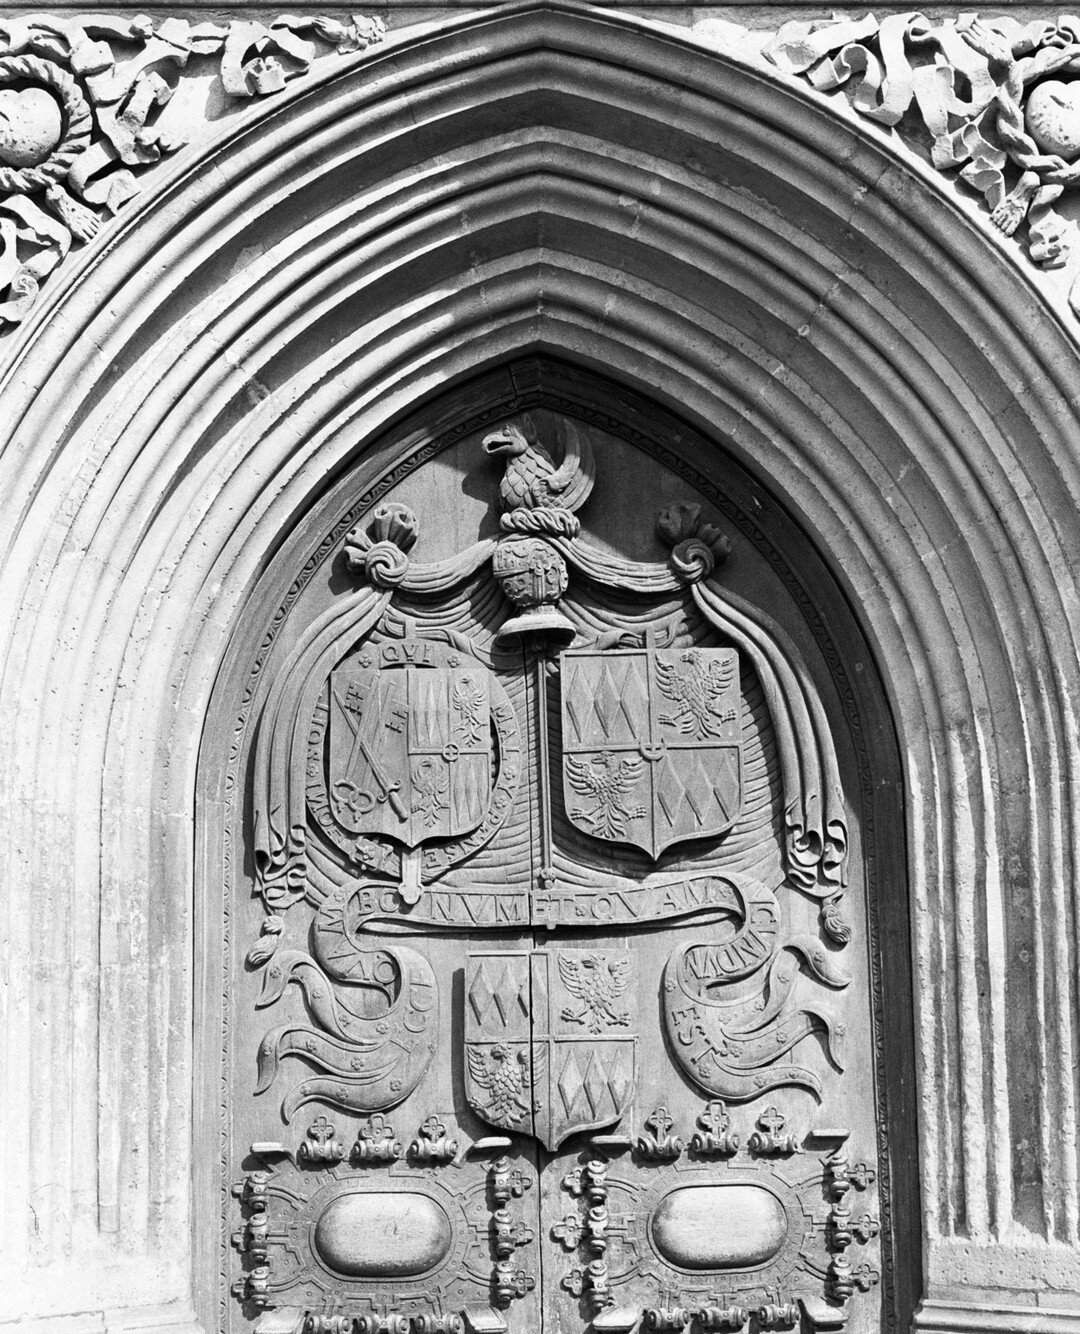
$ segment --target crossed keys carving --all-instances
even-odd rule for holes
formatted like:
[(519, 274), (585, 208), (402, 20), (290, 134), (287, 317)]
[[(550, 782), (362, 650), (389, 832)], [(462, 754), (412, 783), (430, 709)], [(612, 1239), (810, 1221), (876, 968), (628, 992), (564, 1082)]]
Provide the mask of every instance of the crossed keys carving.
[[(335, 693), (335, 698), (342, 716), (347, 722), (352, 734), (352, 747), (347, 765), (344, 772), (348, 775), (353, 773), (358, 756), (362, 755), (367, 762), (379, 788), (377, 795), (358, 789), (350, 783), (350, 794), (344, 802), (355, 816), (369, 813), (377, 802), (386, 801), (402, 823), (408, 820), (409, 813), (400, 797), (401, 782), (390, 779), (365, 740), (362, 731), (362, 720), (359, 713), (353, 687), (344, 701)], [(345, 786), (342, 781), (336, 787)]]

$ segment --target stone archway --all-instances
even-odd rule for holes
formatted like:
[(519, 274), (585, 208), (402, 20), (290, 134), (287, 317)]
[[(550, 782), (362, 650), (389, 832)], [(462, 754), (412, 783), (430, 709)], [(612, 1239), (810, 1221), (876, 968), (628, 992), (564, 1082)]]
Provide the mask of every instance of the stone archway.
[[(797, 1306), (811, 1330), (828, 1327), (840, 1308), (861, 1329), (906, 1328), (918, 1293), (919, 1237), (907, 903), (900, 769), (889, 711), (865, 641), (811, 540), (723, 448), (637, 392), (549, 356), (532, 355), (481, 371), (413, 408), (299, 519), (246, 604), (215, 690), (200, 761), (199, 865), (203, 867), (207, 968), (218, 967), (224, 1000), (206, 1005), (208, 1090), (196, 1143), (219, 1143), (241, 1203), (200, 1215), (207, 1274), (223, 1251), (232, 1289), (230, 1323), (315, 1317), (452, 1320), (524, 1329), (602, 1315), (614, 1330), (704, 1301), (730, 1320), (774, 1306), (760, 1326), (786, 1328)], [(544, 548), (545, 571), (565, 553), (564, 588), (517, 615), (499, 592), (520, 585), (522, 559), (539, 559), (531, 509), (522, 536), (505, 538), (489, 507), (498, 469), (479, 442), (507, 419), (547, 441), (575, 440), (590, 463), (579, 537)], [(782, 1193), (785, 1245), (729, 1284), (651, 1265), (644, 1237), (655, 1202), (690, 1186), (757, 1192), (762, 1178)], [(715, 807), (690, 751), (674, 764), (639, 739), (653, 651), (676, 672), (699, 652), (740, 657), (745, 710), (739, 778), (704, 731), (713, 781), (726, 785)], [(363, 1213), (363, 1192), (390, 1187), (416, 1207), (452, 1207), (450, 1273), (411, 1280), (351, 1266), (323, 1291), (327, 1258), (306, 1237), (310, 1216)], [(483, 680), (494, 729), (491, 802), (471, 838), (454, 757), (430, 750), (429, 715), (455, 736), (453, 681)], [(505, 1025), (513, 974), (530, 1027), (553, 1025), (532, 1061), (534, 1129), (512, 1105), (484, 1098), (489, 1034)], [(541, 998), (559, 984), (518, 978), (523, 958), (543, 974), (612, 958), (628, 1007), (586, 1040)], [(575, 1265), (580, 1243), (560, 1181), (591, 1154), (611, 1155), (610, 1247), (602, 1248), (601, 1294)], [(475, 1201), (486, 1175), (535, 1173), (537, 1188), (507, 1201), (525, 1238), (506, 1264), (534, 1284), (488, 1306), (487, 1213)], [(672, 981), (681, 944), (736, 1008), (723, 1023), (763, 1031), (747, 1042), (710, 1031), (708, 1015)], [(585, 763), (636, 773), (630, 793), (599, 818), (573, 807)], [(659, 507), (672, 506), (703, 566), (667, 565), (666, 544), (654, 532)], [(564, 759), (570, 727), (624, 747), (597, 760)], [(681, 1138), (642, 1148), (633, 1135), (658, 1101)], [(441, 1125), (443, 1158), (407, 1151), (410, 1122)], [(413, 882), (391, 839), (412, 802)], [(492, 1165), (491, 1125), (515, 1131), (504, 1170)], [(355, 786), (358, 744), (380, 786), (372, 798)], [(378, 1121), (389, 1156), (373, 1169), (363, 1138)], [(687, 1149), (699, 1115), (731, 1135)], [(762, 1153), (753, 1148), (755, 1117), (786, 1130)], [(659, 709), (651, 725), (662, 750), (683, 735)], [(314, 1134), (331, 1147), (288, 1157), (311, 1118)], [(356, 699), (366, 741), (340, 743), (350, 727), (347, 697)], [(451, 690), (443, 703), (416, 700), (426, 678)], [(369, 989), (379, 1013), (347, 1017)], [(419, 771), (401, 752), (427, 735)], [(583, 1081), (584, 1041), (597, 1050), (597, 1069)], [(864, 1227), (830, 1248), (854, 1210)], [(445, 762), (444, 802), (426, 779)], [(832, 1196), (832, 1153), (848, 1183)], [(801, 962), (807, 985), (785, 1000)], [(370, 988), (376, 966), (386, 968), (386, 988)], [(724, 874), (744, 906), (732, 912)], [(524, 1051), (515, 1020), (509, 1051)], [(403, 1004), (423, 1001), (410, 1026)]]
[(272, 554), (319, 492), (412, 404), (492, 361), (543, 349), (641, 386), (705, 434), (718, 433), (821, 543), (870, 643), (896, 719), (907, 787), (925, 1280), (924, 1327), (960, 1329), (980, 1302), (979, 1327), (1019, 1328), (1032, 1307), (1061, 1330), (1078, 1279), (1071, 883), (1075, 875), (1076, 570), (1066, 545), (1080, 490), (1073, 451), (1075, 344), (1000, 250), (912, 161), (801, 90), (633, 19), (544, 4), (461, 18), (296, 84), (279, 104), (239, 118), (198, 160), (178, 164), (53, 290), (20, 336), (4, 382), (4, 700), (15, 746), (4, 762), (10, 811), (4, 855), (22, 885), (12, 937), (28, 1028), (8, 1079), (36, 1109), (22, 1136), (9, 1139), (6, 1178), (38, 1220), (6, 1249), (6, 1288), (27, 1315), (98, 1309), (144, 1326), (187, 1321), (200, 1263), (185, 1244), (203, 1177), (192, 1156), (190, 1087), (206, 1053), (190, 1036), (192, 1002), (209, 984), (192, 969), (192, 818), (198, 748), (211, 692), (240, 612)]

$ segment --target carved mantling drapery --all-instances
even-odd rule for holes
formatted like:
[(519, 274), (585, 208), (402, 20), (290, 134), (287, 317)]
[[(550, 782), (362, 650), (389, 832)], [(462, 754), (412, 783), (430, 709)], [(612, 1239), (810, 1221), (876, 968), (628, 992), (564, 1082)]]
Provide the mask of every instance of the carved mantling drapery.
[[(602, 586), (654, 595), (688, 590), (707, 623), (746, 654), (758, 674), (778, 737), (787, 837), (787, 874), (801, 889), (823, 900), (839, 897), (845, 885), (846, 835), (843, 803), (833, 746), (820, 704), (793, 647), (779, 628), (711, 580), (719, 534), (698, 535), (695, 514), (665, 513), (660, 522), (673, 547), (670, 565), (632, 563), (607, 556), (578, 535), (565, 536), (565, 522), (545, 528), (541, 511), (512, 509), (518, 525), (543, 534), (523, 556), (530, 581), (545, 551), (557, 552), (574, 571)], [(448, 594), (494, 559), (497, 577), (506, 586), (506, 566), (498, 567), (499, 552), (513, 549), (514, 539), (480, 541), (455, 558), (433, 566), (409, 563), (413, 521), (388, 509), (375, 515), (371, 533), (353, 533), (349, 560), (367, 585), (307, 629), (274, 686), (260, 730), (254, 816), (260, 889), (270, 910), (279, 911), (307, 893), (313, 870), (307, 859), (307, 783), (309, 735), (317, 701), (332, 667), (376, 626), (392, 604), (394, 591)], [(551, 620), (534, 614), (517, 630), (552, 630)], [(548, 604), (525, 598), (530, 608)]]

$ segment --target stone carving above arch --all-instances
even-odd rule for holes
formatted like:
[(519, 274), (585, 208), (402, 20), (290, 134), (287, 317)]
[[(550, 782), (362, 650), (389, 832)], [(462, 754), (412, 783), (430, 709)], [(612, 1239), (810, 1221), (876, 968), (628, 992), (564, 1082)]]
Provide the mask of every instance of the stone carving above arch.
[(862, 116), (898, 131), (906, 144), (928, 142), (930, 161), (940, 171), (954, 173), (986, 202), (990, 223), (1007, 236), (1026, 233), (1030, 259), (1045, 269), (1065, 266), (1076, 237), (1076, 224), (1054, 208), (1080, 181), (1080, 84), (1072, 82), (1080, 72), (1080, 22), (1072, 15), (1022, 22), (1010, 16), (982, 18), (972, 13), (930, 21), (918, 11), (875, 18), (787, 22), (761, 48), (766, 59), (785, 72), (802, 76), (819, 91), (847, 88), (852, 107)]
[[(93, 240), (138, 192), (148, 171), (190, 142), (206, 138), (220, 120), (247, 100), (280, 94), (297, 77), (383, 42), (387, 29), (381, 17), (280, 16), (268, 22), (234, 16), (224, 23), (167, 18), (33, 14), (0, 22), (0, 105), (9, 107), (0, 136), (0, 340), (28, 316), (44, 282), (73, 251)], [(1080, 181), (1080, 90), (1080, 25), (1073, 16), (1025, 21), (971, 14), (934, 20), (912, 13), (788, 21), (776, 29), (750, 29), (715, 17), (698, 21), (690, 30), (663, 24), (666, 33), (690, 33), (728, 59), (798, 78), (822, 94), (843, 89), (857, 115), (895, 132), (896, 142), (983, 199), (989, 226), (1026, 242), (1026, 256), (1041, 270), (1057, 270), (1071, 263), (1080, 211), (1069, 208), (1069, 195)], [(1070, 264), (1070, 306), (1080, 314), (1080, 289)]]
[(223, 23), (174, 18), (37, 15), (0, 20), (0, 329), (20, 323), (30, 311), (45, 279), (77, 244), (89, 242), (138, 190), (142, 173), (202, 133), (236, 102), (280, 92), (289, 80), (306, 72), (320, 56), (360, 51), (380, 40), (385, 30), (382, 19), (354, 15), (349, 19), (285, 15), (264, 23), (235, 17)]
[[(306, 79), (302, 118), (289, 90), (259, 101), (214, 140), (212, 171), (147, 166), (144, 188), (102, 237), (57, 272), (12, 342), (1, 412), (0, 702), (11, 725), (0, 763), (5, 809), (0, 854), (14, 879), (4, 965), (17, 993), (7, 1083), (43, 1114), (4, 1137), (8, 1228), (0, 1266), (10, 1311), (41, 1315), (182, 1306), (204, 1255), (178, 1260), (190, 1222), (192, 1084), (210, 1077), (192, 1001), (213, 1004), (214, 978), (191, 978), (195, 869), (191, 828), (199, 739), (213, 733), (210, 695), (283, 534), (410, 404), (538, 345), (656, 392), (709, 439), (721, 439), (829, 554), (889, 685), (909, 793), (922, 1191), (927, 1292), (939, 1302), (924, 1328), (1076, 1329), (1065, 1295), (1077, 1292), (1076, 1017), (1066, 1004), (1077, 968), (1072, 929), (1078, 811), (1075, 517), (1080, 504), (1076, 435), (1077, 340), (1009, 251), (878, 129), (789, 76), (725, 57), (642, 20), (553, 2), (461, 17), (411, 43), (400, 33), (373, 58), (323, 62), (330, 75)], [(489, 92), (496, 82), (548, 138), (522, 135), (498, 158)], [(572, 140), (540, 115), (565, 110), (570, 86), (590, 110), (591, 139)], [(431, 171), (400, 183), (392, 151), (419, 132)], [(1018, 1308), (990, 1322), (971, 1296), (997, 1288)], [(465, 199), (489, 249), (475, 253), (459, 224)], [(87, 946), (74, 975), (55, 945), (70, 936)], [(310, 201), (310, 229), (297, 238), (296, 199)], [(320, 136), (319, 161), (302, 151), (302, 134)], [(242, 221), (258, 214), (259, 251)], [(84, 1110), (98, 1093), (100, 1125)]]

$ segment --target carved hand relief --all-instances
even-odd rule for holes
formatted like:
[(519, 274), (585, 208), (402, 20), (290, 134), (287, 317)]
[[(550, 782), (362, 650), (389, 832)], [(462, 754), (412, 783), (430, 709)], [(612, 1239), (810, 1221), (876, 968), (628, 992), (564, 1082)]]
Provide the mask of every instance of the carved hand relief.
[[(266, 909), (258, 939), (246, 942), (255, 1017), (278, 1009), (278, 1023), (259, 1034), (252, 1115), (266, 1130), (251, 1146), (259, 1170), (237, 1189), (252, 1211), (236, 1242), (248, 1261), (236, 1292), (251, 1307), (290, 1311), (337, 1332), (460, 1328), (522, 1334), (550, 1318), (599, 1329), (787, 1327), (812, 1302), (844, 1307), (867, 1277), (850, 1255), (863, 1246), (877, 1263), (877, 1215), (845, 1204), (854, 1178), (841, 1151), (848, 1130), (815, 1130), (813, 1108), (843, 1088), (849, 976), (837, 961), (854, 928), (845, 915), (847, 832), (836, 752), (811, 676), (785, 633), (716, 577), (733, 553), (729, 539), (690, 501), (665, 508), (656, 521), (661, 561), (629, 560), (587, 535), (580, 516), (604, 482), (602, 459), (585, 427), (550, 413), (487, 432), (471, 457), (499, 515), (497, 533), (438, 561), (419, 561), (427, 518), (389, 500), (348, 533), (331, 603), (299, 628), (266, 691), (253, 758), (254, 886)], [(380, 1237), (409, 1215), (409, 1241), (397, 1254)], [(310, 1103), (307, 1133), (281, 1134)]]
[(1073, 16), (1021, 22), (1006, 15), (983, 19), (972, 13), (933, 21), (916, 12), (876, 18), (789, 22), (762, 48), (765, 57), (783, 71), (804, 76), (822, 92), (846, 86), (856, 111), (912, 139), (911, 116), (930, 137), (930, 159), (938, 170), (957, 171), (961, 180), (984, 197), (992, 225), (1012, 236), (1025, 222), (1030, 258), (1047, 269), (1065, 264), (1077, 228), (1053, 207), (1080, 182), (1080, 85), (1072, 81), (1080, 74), (1080, 26)]

